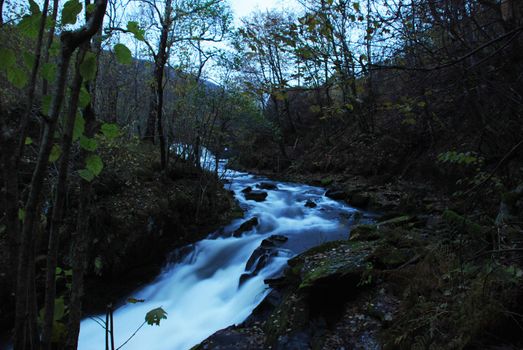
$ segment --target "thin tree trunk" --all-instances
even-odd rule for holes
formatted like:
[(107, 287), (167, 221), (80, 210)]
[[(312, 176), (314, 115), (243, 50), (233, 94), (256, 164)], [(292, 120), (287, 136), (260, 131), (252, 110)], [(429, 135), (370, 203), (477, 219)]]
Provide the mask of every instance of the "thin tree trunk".
[(30, 82), (29, 82), (25, 110), (20, 121), (19, 142), (17, 153), (17, 158), (20, 159), (23, 154), (27, 129), (34, 101), (37, 81), (37, 74), (40, 66), (42, 47), (44, 33), (47, 20), (47, 14), (49, 6), (49, 0), (45, 0), (44, 2), (39, 30), (34, 54), (35, 58), (31, 73)]
[(83, 79), (80, 74), (80, 65), (85, 55), (86, 49), (81, 49), (77, 54), (77, 62), (75, 74), (71, 90), (69, 106), (62, 139), (62, 153), (59, 166), (58, 179), (52, 214), (48, 245), (45, 293), (44, 320), (42, 334), (42, 349), (51, 349), (51, 340), (53, 325), (56, 293), (55, 272), (57, 266), (59, 239), (59, 230), (63, 223), (63, 217), (66, 195), (68, 186), (67, 182), (73, 133), (78, 106), (78, 100)]
[[(72, 254), (71, 258), (73, 271), (71, 289), (71, 295), (69, 305), (69, 311), (68, 330), (66, 338), (66, 349), (76, 350), (78, 345), (78, 339), (82, 314), (82, 301), (84, 293), (84, 276), (87, 265), (87, 253), (89, 246), (89, 228), (90, 214), (91, 190), (91, 183), (82, 179), (80, 185), (80, 193), (78, 214), (77, 221), (77, 228), (72, 238)], [(96, 103), (96, 77), (91, 83), (86, 86), (91, 95), (91, 100), (83, 112), (85, 123), (85, 132), (86, 136), (91, 138), (95, 135), (96, 117), (94, 107)], [(96, 66), (98, 67), (100, 61), (102, 30), (101, 24), (99, 30), (94, 40), (94, 45), (96, 52)], [(83, 150), (81, 155), (82, 161), (88, 156), (87, 152)], [(85, 0), (87, 5), (89, 0)]]
[(20, 225), (20, 221), (18, 216), (19, 206), (19, 193), (16, 166), (16, 156), (15, 158), (17, 144), (16, 133), (16, 128), (8, 126), (8, 119), (4, 125), (2, 125), (1, 135), (2, 145), (2, 162), (4, 181), (4, 203), (8, 242), (9, 246), (8, 255), (9, 266), (8, 268), (12, 291), (14, 291), (16, 278), (17, 262), (17, 255), (20, 243), (19, 239)]
[(4, 22), (3, 17), (3, 12), (4, 0), (0, 0), (0, 27), (3, 26)]
[(43, 184), (48, 172), (48, 159), (52, 148), (54, 133), (64, 97), (68, 68), (72, 53), (84, 42), (89, 40), (98, 30), (101, 25), (107, 4), (107, 0), (98, 0), (90, 20), (85, 26), (73, 32), (64, 32), (61, 36), (61, 52), (58, 67), (57, 81), (50, 115), (45, 125), (37, 162), (33, 174), (27, 202), (25, 208), (25, 217), (21, 237), (21, 244), (18, 263), (17, 280), (15, 324), (14, 333), (14, 350), (20, 350), (33, 349), (28, 339), (37, 339), (37, 330), (30, 326), (36, 323), (36, 313), (30, 309), (34, 303), (30, 290), (31, 269), (34, 268), (34, 253), (32, 249), (34, 242), (34, 229), (39, 216), (39, 207), (41, 200)]
[[(58, 11), (59, 4), (60, 0), (53, 0), (53, 8), (51, 20), (51, 27), (49, 28), (49, 32), (44, 53), (44, 61), (43, 59), (44, 64), (49, 63), (50, 52), (49, 51), (55, 36), (56, 23)], [(45, 79), (43, 79), (42, 94), (43, 96), (47, 95), (48, 91), (48, 81)]]

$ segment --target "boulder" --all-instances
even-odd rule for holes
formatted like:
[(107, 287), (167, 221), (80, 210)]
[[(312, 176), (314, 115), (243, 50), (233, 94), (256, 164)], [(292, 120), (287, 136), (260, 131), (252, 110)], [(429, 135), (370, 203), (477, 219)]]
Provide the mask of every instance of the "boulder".
[(317, 205), (314, 201), (310, 200), (307, 200), (305, 204), (305, 207), (312, 208), (318, 207), (317, 206)]
[(381, 234), (376, 226), (377, 225), (358, 225), (351, 229), (349, 240), (354, 241), (374, 241), (380, 239), (382, 235)]
[(256, 187), (265, 190), (277, 190), (278, 188), (279, 187), (275, 184), (266, 182), (262, 182), (258, 184), (257, 183)]
[(247, 187), (240, 191), (245, 194), (252, 192), (252, 187), (249, 186)]
[(254, 217), (250, 219), (241, 224), (239, 228), (238, 229), (234, 231), (233, 236), (236, 237), (240, 237), (243, 233), (251, 230), (256, 226), (259, 224), (258, 218), (256, 217)]
[(342, 200), (346, 198), (347, 196), (347, 195), (343, 190), (332, 188), (333, 189), (328, 189), (325, 194), (325, 196), (335, 200)]
[(269, 193), (262, 191), (251, 190), (250, 192), (244, 192), (244, 195), (247, 200), (252, 200), (257, 202), (261, 202), (265, 200)]
[(271, 258), (277, 255), (277, 251), (276, 247), (280, 244), (285, 243), (288, 239), (287, 237), (280, 235), (274, 235), (262, 241), (260, 245), (251, 255), (246, 264), (245, 270), (246, 272), (240, 276), (240, 286), (246, 281), (250, 278), (255, 276), (269, 263)]

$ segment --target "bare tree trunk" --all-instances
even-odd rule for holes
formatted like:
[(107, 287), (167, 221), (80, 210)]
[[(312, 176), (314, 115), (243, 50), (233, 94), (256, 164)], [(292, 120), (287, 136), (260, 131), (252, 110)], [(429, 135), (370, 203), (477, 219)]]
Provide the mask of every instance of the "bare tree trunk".
[[(82, 301), (84, 293), (84, 276), (87, 265), (87, 251), (89, 247), (89, 227), (90, 213), (91, 191), (91, 183), (82, 178), (80, 186), (80, 195), (76, 231), (72, 236), (72, 253), (71, 257), (72, 265), (72, 276), (71, 293), (69, 305), (69, 311), (68, 330), (65, 349), (73, 350), (77, 349), (79, 331), (82, 314)], [(95, 133), (96, 120), (92, 104), (89, 104), (84, 111), (85, 124), (85, 133), (87, 137), (93, 137)], [(82, 162), (88, 156), (88, 152), (82, 150)]]
[[(8, 270), (10, 274), (9, 279), (14, 290), (16, 278), (17, 262), (17, 255), (20, 243), (19, 239), (20, 225), (20, 221), (18, 216), (19, 206), (19, 193), (16, 166), (17, 161), (15, 156), (17, 144), (16, 132), (16, 128), (8, 125), (9, 120), (5, 120), (5, 124), (1, 126), (1, 137), (0, 137), (2, 148), (2, 164), (4, 180), (4, 204), (9, 250), (8, 249), (9, 256), (8, 260), (9, 264)], [(6, 112), (2, 111), (0, 113), (4, 114)]]
[(77, 53), (75, 74), (71, 89), (69, 105), (62, 140), (62, 153), (59, 166), (58, 179), (52, 214), (48, 245), (45, 293), (44, 318), (42, 333), (42, 349), (50, 349), (53, 324), (56, 293), (55, 272), (57, 266), (59, 239), (59, 230), (63, 223), (63, 217), (67, 188), (68, 168), (69, 164), (73, 133), (78, 105), (78, 100), (83, 79), (80, 74), (80, 65), (85, 55), (86, 50), (82, 49)]
[(27, 128), (32, 110), (36, 89), (37, 75), (40, 65), (43, 37), (47, 20), (47, 15), (49, 4), (49, 0), (45, 0), (44, 2), (39, 30), (34, 54), (35, 58), (31, 73), (30, 81), (28, 86), (28, 90), (25, 111), (22, 116), (20, 123), (19, 135), (18, 158), (22, 157), (25, 143)]
[(172, 22), (171, 16), (173, 11), (172, 4), (172, 0), (166, 0), (164, 17), (161, 21), (162, 29), (160, 38), (158, 51), (155, 57), (154, 81), (152, 87), (152, 97), (144, 140), (150, 141), (154, 142), (155, 126), (157, 130), (160, 143), (161, 163), (162, 170), (165, 169), (167, 160), (166, 153), (165, 135), (163, 129), (163, 95), (164, 91), (163, 84), (164, 71), (168, 58), (168, 37)]
[(0, 0), (0, 27), (3, 26), (4, 22), (3, 17), (3, 12), (4, 0)]
[[(78, 214), (77, 221), (77, 228), (72, 238), (72, 254), (71, 258), (73, 271), (69, 307), (69, 311), (68, 330), (66, 338), (66, 349), (75, 350), (77, 349), (82, 313), (82, 301), (84, 293), (84, 276), (87, 265), (87, 253), (89, 246), (89, 230), (91, 194), (91, 183), (82, 179), (80, 185), (80, 193)], [(96, 117), (94, 107), (96, 103), (96, 77), (87, 87), (92, 97), (89, 103), (83, 112), (85, 123), (85, 133), (87, 137), (91, 138), (95, 135)], [(96, 52), (96, 61), (98, 66), (100, 60), (101, 48), (102, 28), (101, 26), (94, 40), (94, 45)], [(87, 152), (84, 150), (81, 155), (82, 161), (88, 156)]]
[[(50, 54), (49, 51), (55, 36), (56, 23), (58, 11), (59, 4), (60, 0), (53, 0), (53, 8), (51, 20), (51, 27), (49, 28), (49, 32), (44, 53), (44, 58), (43, 60), (44, 64), (48, 63)], [(42, 93), (43, 96), (47, 95), (48, 91), (48, 81), (45, 79), (43, 80)]]

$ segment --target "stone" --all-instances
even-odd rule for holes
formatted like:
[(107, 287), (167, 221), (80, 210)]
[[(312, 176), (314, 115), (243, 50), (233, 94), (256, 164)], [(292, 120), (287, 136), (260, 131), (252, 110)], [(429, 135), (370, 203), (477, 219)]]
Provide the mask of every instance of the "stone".
[(341, 200), (345, 199), (347, 195), (346, 194), (343, 190), (335, 189), (328, 189), (325, 194), (325, 196), (335, 200)]
[(259, 224), (258, 218), (256, 217), (254, 217), (250, 219), (241, 224), (239, 228), (238, 229), (234, 231), (233, 236), (236, 237), (240, 237), (243, 233), (251, 230), (256, 226)]
[(305, 204), (305, 207), (312, 208), (318, 207), (317, 206), (317, 205), (314, 201), (310, 200), (307, 200)]
[(279, 187), (275, 184), (266, 182), (262, 182), (258, 184), (257, 183), (256, 187), (261, 189), (268, 190), (277, 190), (278, 188)]
[(249, 192), (244, 192), (244, 195), (247, 200), (252, 200), (257, 202), (261, 202), (265, 200), (268, 195), (268, 193), (263, 191), (257, 191), (253, 190)]

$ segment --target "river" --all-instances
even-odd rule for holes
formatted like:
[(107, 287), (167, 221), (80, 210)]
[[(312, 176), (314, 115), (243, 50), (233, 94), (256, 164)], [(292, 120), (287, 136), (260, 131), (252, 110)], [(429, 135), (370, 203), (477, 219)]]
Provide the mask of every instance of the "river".
[[(278, 276), (290, 258), (310, 248), (328, 241), (346, 239), (355, 214), (357, 210), (342, 202), (324, 197), (325, 189), (301, 184), (275, 182), (263, 177), (235, 171), (228, 171), (225, 175), (229, 186), (245, 212), (245, 217), (234, 221), (227, 226), (211, 234), (205, 239), (183, 249), (184, 254), (176, 261), (168, 264), (153, 282), (130, 295), (135, 298), (146, 300), (142, 303), (127, 304), (114, 311), (115, 344), (117, 348), (127, 340), (143, 322), (146, 312), (161, 306), (168, 314), (159, 326), (144, 325), (122, 349), (137, 350), (188, 350), (217, 331), (245, 320), (270, 291), (263, 280)], [(240, 285), (240, 276), (245, 273), (247, 261), (264, 240), (274, 235), (284, 235), (289, 240), (278, 245), (268, 262), (258, 273)], [(105, 331), (92, 317), (82, 321), (79, 343), (80, 350), (97, 350), (105, 348)], [(268, 193), (266, 200), (261, 202), (246, 199), (242, 190), (248, 186), (254, 189), (261, 183), (275, 184), (278, 189), (262, 190)], [(259, 224), (239, 237), (232, 234), (244, 221), (257, 216)], [(313, 208), (304, 206), (309, 200), (318, 205)]]

